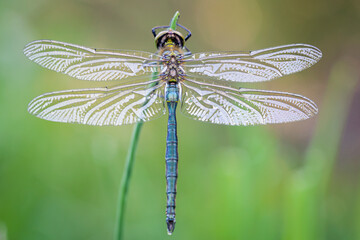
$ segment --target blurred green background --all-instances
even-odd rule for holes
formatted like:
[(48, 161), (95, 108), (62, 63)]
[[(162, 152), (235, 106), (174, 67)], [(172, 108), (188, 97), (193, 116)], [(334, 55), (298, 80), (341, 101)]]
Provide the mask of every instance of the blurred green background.
[(173, 237), (166, 236), (165, 211), (166, 200), (164, 171), (165, 165), (166, 117), (144, 124), (139, 143), (130, 189), (124, 227), (124, 239), (201, 239), (302, 240), (347, 240), (360, 239), (360, 89), (359, 85), (360, 67), (360, 2), (356, 0), (335, 1), (317, 0), (223, 0), (184, 0), (180, 1), (140, 0), (63, 0), (59, 1), (33, 0), (1, 0), (0, 8), (0, 240), (50, 240), (112, 239), (116, 212), (118, 190), (133, 126), (109, 127), (96, 127), (48, 122), (34, 117), (27, 113), (27, 104), (33, 98), (45, 92), (67, 89), (93, 87), (95, 83), (76, 80), (64, 75), (44, 69), (26, 59), (22, 52), (25, 43), (39, 39), (51, 39), (100, 48), (155, 51), (151, 27), (167, 24), (177, 9), (181, 14), (180, 23), (192, 30), (193, 36), (187, 44), (193, 52), (206, 51), (251, 50), (292, 43), (309, 43), (323, 50), (323, 59), (310, 69), (266, 84), (258, 84), (251, 87), (273, 89), (301, 94), (314, 100), (319, 105), (319, 115), (307, 121), (270, 126), (240, 127), (219, 126), (190, 120), (178, 113), (179, 157), (180, 155), (177, 206), (177, 224)]

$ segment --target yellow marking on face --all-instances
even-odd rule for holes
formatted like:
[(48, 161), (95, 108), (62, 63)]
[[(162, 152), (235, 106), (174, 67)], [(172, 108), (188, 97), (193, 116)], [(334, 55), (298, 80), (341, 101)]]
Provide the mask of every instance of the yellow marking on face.
[(170, 39), (169, 38), (165, 44), (166, 47), (175, 47), (175, 46), (174, 42)]
[(159, 49), (159, 53), (157, 54), (161, 55), (165, 52), (168, 51), (170, 52), (170, 56), (175, 55), (177, 54), (175, 53), (182, 54), (183, 54), (183, 50), (177, 46), (173, 45), (168, 45), (164, 46), (165, 47)]

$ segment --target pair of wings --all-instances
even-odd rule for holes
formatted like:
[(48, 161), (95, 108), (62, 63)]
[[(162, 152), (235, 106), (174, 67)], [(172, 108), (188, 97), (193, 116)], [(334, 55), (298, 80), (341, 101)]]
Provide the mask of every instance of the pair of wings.
[[(54, 92), (41, 95), (31, 101), (28, 107), (28, 111), (38, 117), (52, 121), (78, 123), (92, 125), (117, 125), (130, 124), (140, 121), (148, 121), (164, 115), (166, 111), (164, 98), (166, 83), (158, 79), (156, 74), (162, 66), (160, 56), (148, 52), (94, 49), (66, 43), (48, 40), (41, 40), (29, 43), (24, 50), (25, 55), (31, 60), (46, 68), (83, 80), (100, 81), (111, 81), (122, 80), (129, 77), (143, 81), (134, 81), (130, 84), (120, 83), (117, 87), (71, 90)], [(198, 53), (187, 56), (184, 60), (185, 80), (179, 84), (181, 96), (181, 109), (184, 114), (194, 119), (218, 124), (235, 125), (248, 125), (290, 122), (309, 118), (317, 113), (317, 107), (312, 101), (302, 96), (289, 93), (261, 90), (234, 88), (210, 83), (209, 79), (237, 82), (255, 82), (266, 81), (300, 71), (313, 65), (321, 58), (321, 51), (313, 46), (302, 44), (295, 44), (248, 52), (224, 52)]]

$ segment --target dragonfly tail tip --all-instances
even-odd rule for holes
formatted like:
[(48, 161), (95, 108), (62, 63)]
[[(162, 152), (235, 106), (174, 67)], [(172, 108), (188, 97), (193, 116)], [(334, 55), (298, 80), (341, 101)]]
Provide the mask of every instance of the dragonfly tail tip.
[(175, 219), (169, 220), (171, 219), (167, 220), (167, 231), (168, 235), (172, 235), (173, 232), (175, 227)]

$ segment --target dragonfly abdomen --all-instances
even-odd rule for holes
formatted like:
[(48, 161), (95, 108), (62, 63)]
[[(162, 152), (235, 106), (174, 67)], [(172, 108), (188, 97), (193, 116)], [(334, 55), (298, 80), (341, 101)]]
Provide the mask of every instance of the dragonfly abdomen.
[(177, 84), (171, 82), (166, 88), (166, 96), (165, 96), (167, 103), (169, 115), (168, 122), (166, 146), (166, 154), (165, 158), (166, 162), (167, 201), (166, 212), (166, 218), (168, 234), (172, 234), (175, 226), (175, 218), (176, 196), (176, 188), (178, 172), (178, 147), (177, 130), (176, 113), (176, 109), (179, 98), (179, 92)]

